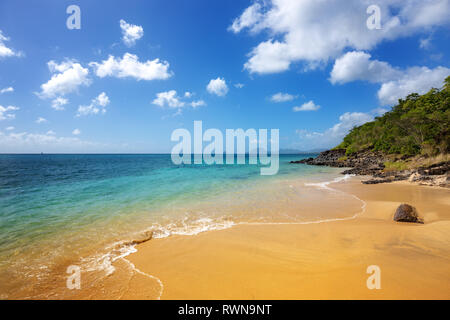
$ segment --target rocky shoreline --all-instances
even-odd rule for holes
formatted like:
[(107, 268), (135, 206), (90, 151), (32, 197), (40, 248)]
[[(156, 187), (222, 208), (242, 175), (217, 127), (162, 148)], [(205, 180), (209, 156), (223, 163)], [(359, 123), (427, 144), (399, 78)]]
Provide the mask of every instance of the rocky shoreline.
[[(388, 183), (398, 181), (406, 180), (424, 185), (428, 185), (444, 187), (450, 187), (450, 161), (446, 161), (434, 164), (430, 166), (423, 167), (407, 170), (399, 170), (389, 171), (385, 170), (385, 162), (391, 160), (381, 153), (373, 151), (369, 149), (361, 151), (346, 157), (346, 149), (333, 149), (321, 153), (315, 158), (310, 158), (297, 161), (291, 161), (292, 164), (303, 164), (344, 168), (351, 168), (342, 172), (342, 174), (351, 174), (368, 176), (372, 176), (371, 179), (362, 181), (363, 184), (369, 184)], [(398, 160), (407, 160), (406, 156)]]

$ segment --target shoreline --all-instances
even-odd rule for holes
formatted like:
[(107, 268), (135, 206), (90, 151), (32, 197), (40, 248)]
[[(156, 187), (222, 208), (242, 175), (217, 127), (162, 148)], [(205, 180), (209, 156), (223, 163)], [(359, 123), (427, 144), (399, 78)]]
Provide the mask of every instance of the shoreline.
[[(129, 246), (122, 248), (108, 259), (104, 275), (82, 272), (83, 285), (82, 290), (69, 291), (62, 287), (63, 279), (56, 279), (35, 289), (41, 290), (39, 295), (31, 294), (27, 298), (62, 299), (296, 299), (449, 299), (450, 277), (448, 273), (450, 266), (450, 189), (434, 186), (421, 186), (405, 181), (379, 185), (362, 185), (363, 176), (338, 177), (332, 181), (308, 184), (330, 193), (324, 200), (316, 198), (319, 203), (314, 215), (321, 220), (290, 222), (241, 222), (220, 230), (206, 230), (193, 235), (174, 234), (163, 238), (148, 237), (131, 241)], [(392, 220), (395, 209), (403, 202), (416, 206), (426, 225), (399, 223)], [(383, 274), (381, 290), (368, 290), (366, 286), (367, 275), (366, 268), (370, 265), (379, 265)], [(355, 215), (320, 219), (330, 214), (327, 210), (342, 213), (355, 211)], [(332, 202), (340, 198), (339, 194), (346, 194), (346, 201)], [(54, 272), (65, 275), (65, 265)], [(359, 201), (350, 201), (348, 195)], [(419, 283), (420, 291), (414, 284)]]
[[(73, 298), (101, 299), (105, 298), (126, 299), (384, 299), (449, 299), (450, 276), (448, 272), (450, 265), (450, 223), (448, 189), (436, 187), (419, 186), (404, 182), (382, 185), (361, 185), (359, 177), (336, 184), (332, 188), (347, 193), (356, 191), (356, 196), (367, 204), (364, 214), (342, 220), (311, 223), (287, 223), (239, 224), (227, 229), (203, 232), (193, 236), (174, 235), (163, 239), (154, 239), (137, 245), (135, 252), (115, 263), (117, 271), (103, 282), (103, 294), (81, 295)], [(425, 219), (425, 225), (398, 223), (391, 220), (395, 209), (401, 202), (408, 202), (417, 207)], [(382, 290), (368, 290), (366, 286), (367, 275), (366, 268), (370, 265), (379, 265), (382, 273)], [(125, 289), (120, 289), (112, 294), (107, 292), (112, 286), (116, 286), (125, 277), (128, 283)]]

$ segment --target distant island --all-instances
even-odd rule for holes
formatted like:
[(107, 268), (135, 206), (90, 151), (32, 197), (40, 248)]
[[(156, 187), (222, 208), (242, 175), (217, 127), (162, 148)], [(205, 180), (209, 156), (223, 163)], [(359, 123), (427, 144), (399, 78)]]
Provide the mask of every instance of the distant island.
[(373, 121), (352, 129), (338, 146), (331, 150), (321, 152), (318, 157), (291, 162), (338, 167), (348, 167), (353, 169), (344, 171), (343, 174), (371, 175), (373, 178), (362, 183), (372, 184), (404, 180), (425, 184), (449, 187), (450, 149), (450, 75), (441, 89), (432, 89), (424, 95), (413, 93), (403, 99), (387, 113)]

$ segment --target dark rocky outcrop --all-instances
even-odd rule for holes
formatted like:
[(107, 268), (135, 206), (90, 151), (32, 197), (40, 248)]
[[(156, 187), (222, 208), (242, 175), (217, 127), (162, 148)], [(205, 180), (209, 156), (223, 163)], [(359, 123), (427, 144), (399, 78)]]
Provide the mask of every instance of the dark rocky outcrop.
[(450, 162), (448, 161), (446, 162), (442, 162), (432, 165), (428, 167), (421, 167), (417, 169), (417, 172), (421, 175), (426, 175), (430, 176), (437, 175), (443, 175), (450, 171)]
[[(432, 185), (446, 187), (450, 187), (450, 161), (445, 161), (425, 167), (421, 167), (413, 170), (391, 171), (384, 171), (385, 167), (384, 163), (389, 160), (386, 156), (379, 152), (375, 152), (369, 149), (363, 150), (348, 156), (345, 149), (333, 149), (321, 153), (315, 158), (310, 158), (297, 161), (290, 161), (294, 164), (304, 164), (322, 166), (326, 166), (342, 168), (350, 168), (342, 172), (342, 174), (348, 174), (372, 176), (370, 180), (361, 181), (365, 184), (375, 184), (406, 180), (424, 185)], [(404, 156), (399, 160), (406, 160), (409, 156)]]
[(401, 222), (418, 223), (422, 223), (424, 222), (420, 219), (416, 209), (413, 207), (407, 204), (401, 204), (397, 209), (394, 215), (394, 221)]
[(321, 153), (315, 158), (310, 158), (297, 161), (291, 161), (291, 163), (309, 164), (310, 165), (326, 166), (344, 168), (352, 168), (352, 169), (344, 171), (343, 174), (372, 175), (377, 172), (384, 169), (384, 165), (385, 157), (380, 153), (373, 152), (370, 150), (365, 150), (350, 156), (346, 156), (346, 149), (333, 149)]
[(308, 158), (306, 159), (294, 161), (290, 161), (291, 164), (308, 164), (308, 162), (312, 162), (310, 161), (314, 160), (314, 158)]

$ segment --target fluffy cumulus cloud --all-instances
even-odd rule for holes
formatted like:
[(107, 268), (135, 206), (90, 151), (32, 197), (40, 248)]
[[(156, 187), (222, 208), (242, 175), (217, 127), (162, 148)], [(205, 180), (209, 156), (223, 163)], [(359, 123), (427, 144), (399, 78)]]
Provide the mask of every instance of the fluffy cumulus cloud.
[(308, 102), (307, 102), (300, 106), (297, 106), (293, 107), (293, 111), (295, 112), (310, 111), (316, 111), (320, 109), (321, 108), (320, 105), (316, 105), (312, 100)]
[(58, 97), (52, 101), (51, 107), (56, 110), (59, 111), (64, 110), (64, 105), (68, 104), (68, 99), (62, 97)]
[(48, 120), (42, 117), (38, 117), (38, 118), (35, 122), (38, 124), (44, 123), (48, 122)]
[(441, 88), (446, 77), (450, 75), (450, 69), (443, 67), (437, 67), (433, 69), (430, 69), (426, 67), (411, 67), (413, 68), (408, 68), (400, 78), (383, 83), (378, 92), (378, 97), (382, 105), (393, 105), (397, 103), (399, 98), (404, 98), (409, 94), (415, 92), (415, 93), (424, 94), (432, 88)]
[(76, 128), (76, 130), (75, 128), (72, 132), (73, 135), (80, 135), (81, 133), (81, 131), (80, 130)]
[(313, 132), (302, 129), (295, 131), (300, 139), (295, 147), (305, 150), (318, 149), (324, 149), (333, 147), (339, 144), (345, 136), (352, 128), (373, 120), (373, 115), (368, 113), (352, 112), (343, 113), (339, 118), (339, 122), (332, 127), (322, 132)]
[(193, 101), (190, 103), (190, 107), (191, 105), (194, 109), (195, 108), (203, 106), (206, 106), (206, 102), (203, 100), (195, 100), (197, 101)]
[(38, 95), (42, 98), (53, 98), (57, 96), (62, 96), (77, 91), (80, 86), (88, 86), (92, 83), (89, 77), (89, 72), (88, 68), (84, 68), (80, 63), (72, 60), (68, 60), (59, 64), (54, 61), (48, 62), (48, 68), (53, 75), (49, 81), (41, 85), (41, 91)]
[(212, 94), (214, 94), (218, 96), (225, 96), (228, 92), (228, 87), (224, 78), (217, 77), (219, 78), (215, 79), (210, 80), (210, 81), (207, 86), (207, 91)]
[(19, 110), (19, 108), (15, 106), (9, 106), (5, 107), (1, 105), (0, 106), (0, 121), (5, 120), (11, 120), (15, 118), (15, 113), (13, 112)]
[[(236, 33), (245, 30), (255, 33), (267, 31), (268, 38), (260, 43), (250, 51), (248, 60), (245, 64), (245, 68), (251, 73), (263, 74), (287, 71), (293, 63), (299, 62), (304, 64), (306, 68), (315, 68), (341, 55), (348, 48), (360, 51), (372, 49), (378, 44), (385, 40), (391, 40), (427, 30), (432, 27), (444, 25), (449, 23), (450, 5), (448, 0), (381, 0), (377, 2), (382, 14), (382, 28), (378, 30), (370, 30), (367, 26), (368, 15), (365, 10), (373, 4), (372, 0), (321, 1), (314, 0), (262, 0), (256, 1), (234, 20), (229, 30)], [(318, 21), (327, 21), (319, 24)]]
[(270, 100), (273, 102), (278, 103), (284, 102), (291, 101), (295, 99), (295, 96), (287, 93), (283, 93), (279, 92), (281, 93), (277, 93), (271, 96)]
[(185, 92), (184, 97), (177, 96), (177, 90), (171, 90), (169, 91), (157, 93), (156, 98), (152, 102), (153, 104), (158, 106), (162, 108), (177, 109), (176, 115), (182, 115), (182, 109), (186, 107), (191, 107), (194, 109), (199, 107), (206, 106), (206, 102), (203, 100), (185, 101), (193, 96), (193, 94), (189, 92)]
[(127, 23), (127, 22), (122, 19), (120, 21), (120, 27), (122, 31), (122, 40), (124, 44), (130, 47), (135, 45), (136, 41), (143, 37), (144, 33), (142, 26), (135, 25)]
[(109, 98), (104, 91), (97, 96), (97, 97), (92, 100), (90, 104), (86, 106), (84, 105), (80, 105), (77, 112), (77, 117), (89, 115), (105, 114), (107, 110), (106, 111), (106, 107), (110, 102)]
[(177, 96), (177, 94), (176, 90), (169, 90), (171, 91), (157, 93), (156, 97), (153, 101), (152, 103), (161, 107), (177, 108), (181, 108), (185, 106), (185, 102), (181, 101), (181, 98)]
[(229, 28), (229, 30), (235, 33), (239, 32), (245, 28), (251, 28), (259, 22), (263, 17), (261, 10), (262, 8), (261, 4), (255, 1), (252, 5), (245, 9), (241, 16), (235, 19), (232, 24)]
[(401, 71), (393, 68), (392, 66), (385, 62), (375, 60), (371, 60), (371, 55), (367, 53), (359, 51), (353, 51), (347, 53), (335, 61), (330, 77), (330, 81), (334, 84), (338, 83), (341, 84), (357, 80), (363, 80), (375, 83), (382, 82), (401, 76)]
[(14, 92), (14, 88), (12, 87), (6, 87), (8, 88), (4, 88), (0, 90), (0, 94), (8, 93), (13, 92)]
[(413, 92), (422, 94), (434, 87), (439, 88), (442, 86), (445, 79), (450, 73), (450, 69), (445, 67), (438, 67), (431, 69), (424, 67), (411, 67), (403, 70), (392, 66), (385, 62), (371, 59), (371, 55), (367, 53), (358, 51), (353, 51), (345, 54), (336, 60), (330, 75), (330, 81), (335, 84), (341, 84), (353, 81), (365, 81), (382, 84), (377, 94), (381, 105), (394, 105), (400, 98), (404, 98), (409, 94)]
[(6, 42), (10, 40), (10, 38), (5, 36), (2, 31), (1, 29), (0, 32), (0, 60), (1, 58), (10, 57), (15, 57), (13, 56), (19, 57), (23, 55), (22, 52), (19, 52), (12, 49), (6, 46), (5, 42)]
[(110, 77), (125, 78), (130, 77), (139, 80), (162, 80), (170, 78), (173, 74), (169, 70), (169, 63), (158, 59), (148, 60), (145, 62), (140, 62), (138, 56), (126, 52), (122, 58), (118, 57), (118, 58), (110, 55), (107, 60), (100, 62), (102, 63), (92, 62), (89, 65), (95, 69), (95, 73), (98, 77), (103, 78), (108, 76)]

